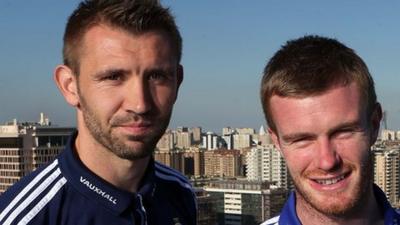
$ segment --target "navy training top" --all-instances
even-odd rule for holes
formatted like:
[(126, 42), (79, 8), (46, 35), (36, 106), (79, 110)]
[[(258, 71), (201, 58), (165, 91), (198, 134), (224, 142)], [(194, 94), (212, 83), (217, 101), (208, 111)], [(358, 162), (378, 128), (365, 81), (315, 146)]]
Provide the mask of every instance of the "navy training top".
[(166, 225), (170, 224), (179, 225), (195, 225), (197, 208), (195, 194), (187, 178), (178, 172), (151, 159), (145, 173), (139, 185), (139, 191), (135, 193), (128, 192), (117, 188), (96, 175), (83, 165), (76, 154), (73, 146), (77, 133), (75, 133), (70, 139), (63, 152), (54, 160), (47, 165), (38, 169), (22, 179), (0, 196), (0, 224), (5, 225), (13, 224), (46, 225), (82, 225), (86, 224), (107, 225), (133, 225)]
[[(295, 193), (293, 190), (288, 199), (282, 209), (280, 215), (267, 220), (260, 225), (302, 225), (297, 215), (296, 210), (296, 198)], [(374, 194), (382, 213), (384, 217), (384, 225), (400, 225), (400, 216), (387, 200), (385, 195), (381, 189), (377, 185), (373, 185)]]

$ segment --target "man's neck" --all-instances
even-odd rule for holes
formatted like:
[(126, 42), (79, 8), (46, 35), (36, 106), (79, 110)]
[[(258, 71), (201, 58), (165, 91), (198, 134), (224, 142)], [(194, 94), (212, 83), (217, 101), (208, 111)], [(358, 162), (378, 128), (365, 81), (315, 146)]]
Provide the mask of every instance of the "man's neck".
[(134, 160), (129, 160), (120, 158), (108, 150), (104, 146), (93, 140), (93, 137), (89, 134), (85, 132), (79, 132), (75, 142), (75, 147), (78, 157), (86, 167), (98, 176), (115, 186), (123, 190), (131, 192), (137, 192), (139, 184), (145, 173), (147, 167), (150, 160), (150, 156), (142, 159)]
[(321, 224), (328, 225), (383, 225), (384, 223), (383, 216), (379, 207), (371, 186), (371, 190), (368, 193), (368, 197), (362, 206), (357, 209), (349, 216), (343, 217), (328, 215), (324, 214), (312, 207), (312, 206), (296, 193), (296, 211), (298, 216), (300, 220), (303, 225)]

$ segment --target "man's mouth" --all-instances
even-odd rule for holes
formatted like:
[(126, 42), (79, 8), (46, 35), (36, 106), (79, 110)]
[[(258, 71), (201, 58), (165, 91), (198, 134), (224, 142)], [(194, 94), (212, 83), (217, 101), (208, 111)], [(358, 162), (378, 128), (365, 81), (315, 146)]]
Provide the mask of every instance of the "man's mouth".
[[(337, 176), (332, 175), (328, 176), (329, 175), (321, 176), (310, 176), (309, 179), (316, 183), (320, 185), (328, 186), (329, 185), (333, 185), (338, 183), (344, 180), (350, 176), (352, 172), (351, 171), (347, 171), (336, 175)], [(323, 178), (325, 177), (330, 177), (328, 178)]]
[(342, 175), (334, 178), (326, 179), (312, 179), (316, 182), (322, 185), (330, 185), (335, 184), (346, 178), (346, 175), (344, 174)]
[(124, 127), (139, 128), (148, 127), (152, 125), (149, 123), (131, 123), (129, 124), (122, 124), (119, 126)]

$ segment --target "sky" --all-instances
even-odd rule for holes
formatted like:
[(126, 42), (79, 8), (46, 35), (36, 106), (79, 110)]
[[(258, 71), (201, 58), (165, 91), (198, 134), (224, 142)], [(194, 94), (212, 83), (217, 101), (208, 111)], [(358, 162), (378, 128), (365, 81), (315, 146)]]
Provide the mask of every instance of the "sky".
[[(387, 113), (388, 129), (400, 130), (400, 31), (400, 1), (391, 0), (383, 2), (370, 0), (338, 1), (321, 1), (315, 0), (303, 1), (253, 0), (252, 1), (226, 0), (217, 1), (211, 0), (193, 1), (161, 0), (162, 4), (171, 8), (183, 38), (183, 57), (181, 62), (184, 67), (185, 75), (174, 110), (170, 125), (171, 129), (180, 126), (202, 126), (204, 131), (221, 132), (222, 127), (251, 127), (256, 129), (265, 124), (258, 93), (263, 69), (267, 61), (287, 40), (296, 38), (309, 34), (314, 34), (335, 38), (352, 48), (363, 58), (375, 80), (378, 99)], [(74, 0), (0, 0), (0, 124), (16, 118), (20, 121), (38, 121), (40, 112), (45, 112), (53, 123), (64, 126), (75, 126), (75, 110), (66, 103), (53, 82), (53, 71), (56, 65), (62, 62), (61, 51), (64, 28), (67, 18), (80, 1)]]

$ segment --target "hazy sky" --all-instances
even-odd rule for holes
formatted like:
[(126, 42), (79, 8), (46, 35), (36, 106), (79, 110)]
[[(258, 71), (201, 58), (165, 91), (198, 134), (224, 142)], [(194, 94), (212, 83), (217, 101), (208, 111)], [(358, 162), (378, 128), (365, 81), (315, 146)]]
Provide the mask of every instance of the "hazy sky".
[[(382, 2), (369, 0), (349, 1), (296, 1), (260, 0), (256, 1), (220, 0), (182, 1), (162, 0), (163, 4), (170, 7), (175, 16), (184, 40), (183, 57), (182, 63), (185, 69), (185, 77), (174, 112), (170, 128), (178, 126), (202, 126), (204, 130), (220, 131), (223, 126), (259, 128), (264, 122), (258, 94), (261, 74), (265, 64), (278, 48), (288, 40), (308, 34), (317, 34), (336, 38), (355, 50), (365, 61), (375, 79), (378, 98), (388, 113), (388, 127), (394, 129), (400, 129), (400, 12), (400, 2), (395, 0)], [(40, 111), (47, 113), (54, 124), (75, 126), (75, 114), (73, 109), (67, 105), (54, 84), (52, 77), (54, 67), (61, 62), (62, 36), (66, 20), (79, 1), (75, 0), (0, 0), (0, 123), (16, 118), (21, 121), (38, 121)]]

